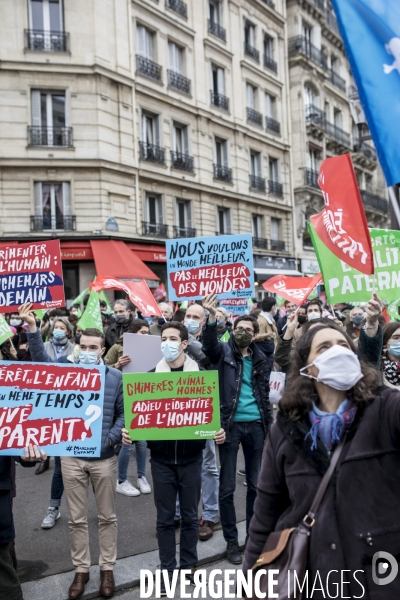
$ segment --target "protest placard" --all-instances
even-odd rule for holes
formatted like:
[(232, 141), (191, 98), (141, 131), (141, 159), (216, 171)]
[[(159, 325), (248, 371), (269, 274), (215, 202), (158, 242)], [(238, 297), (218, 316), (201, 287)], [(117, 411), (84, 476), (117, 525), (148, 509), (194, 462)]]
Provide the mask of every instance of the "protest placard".
[(132, 440), (171, 440), (212, 439), (220, 428), (220, 417), (218, 375), (217, 371), (197, 371), (195, 372), (175, 372), (123, 374), (125, 417), (125, 426), (128, 430)]
[(7, 340), (13, 337), (14, 335), (13, 331), (11, 330), (9, 325), (7, 321), (5, 320), (4, 316), (0, 314), (0, 344), (2, 344)]
[(161, 336), (124, 333), (123, 338), (123, 353), (129, 355), (131, 359), (129, 363), (123, 366), (123, 373), (141, 373), (149, 371), (155, 367), (156, 365), (163, 357), (161, 350)]
[(36, 444), (46, 451), (49, 456), (99, 457), (101, 452), (101, 441), (105, 372), (105, 366), (84, 366), (27, 362), (14, 362), (0, 361), (0, 455), (20, 455), (27, 444)]
[(254, 278), (252, 248), (252, 238), (250, 234), (241, 234), (210, 237), (166, 240), (168, 284), (168, 296), (170, 301), (191, 300), (200, 299), (209, 294), (217, 294), (219, 299), (228, 298), (248, 298), (254, 296)]
[(32, 309), (49, 308), (57, 308), (65, 305), (60, 245), (58, 240), (35, 242), (24, 244), (15, 244), (0, 248), (0, 306), (1, 312), (14, 312), (16, 308), (25, 303), (33, 303)]
[(343, 302), (347, 303), (368, 301), (371, 297), (374, 287), (381, 299), (391, 302), (400, 297), (400, 231), (394, 230), (371, 229), (370, 233), (374, 257), (375, 275), (366, 275), (352, 268), (335, 256), (317, 237), (311, 225), (310, 230), (314, 247), (323, 277), (327, 299), (329, 303)]
[(249, 314), (248, 300), (244, 298), (238, 298), (236, 299), (226, 299), (220, 300), (220, 306), (227, 310), (229, 314), (230, 318), (235, 318), (241, 316), (245, 314)]

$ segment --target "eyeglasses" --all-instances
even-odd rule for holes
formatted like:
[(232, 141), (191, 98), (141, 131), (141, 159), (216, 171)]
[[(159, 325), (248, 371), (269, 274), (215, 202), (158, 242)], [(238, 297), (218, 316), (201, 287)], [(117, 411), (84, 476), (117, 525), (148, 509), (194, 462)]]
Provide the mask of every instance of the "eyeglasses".
[(251, 328), (244, 328), (240, 326), (236, 328), (236, 331), (240, 333), (246, 332), (252, 334), (254, 333), (254, 330)]

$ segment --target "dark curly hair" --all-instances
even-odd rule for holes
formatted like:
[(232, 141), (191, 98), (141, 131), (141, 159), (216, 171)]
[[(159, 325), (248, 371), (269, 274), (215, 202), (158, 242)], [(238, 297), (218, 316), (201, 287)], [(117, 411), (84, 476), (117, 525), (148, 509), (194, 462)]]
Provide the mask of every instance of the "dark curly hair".
[[(302, 336), (297, 344), (292, 357), (293, 362), (287, 379), (287, 384), (279, 404), (279, 408), (282, 412), (287, 414), (292, 421), (297, 421), (309, 413), (312, 407), (312, 403), (317, 397), (314, 380), (300, 375), (300, 369), (308, 365), (308, 358), (310, 354), (312, 343), (316, 334), (323, 329), (334, 329), (342, 334), (348, 343), (351, 350), (356, 353), (353, 342), (343, 329), (332, 323), (328, 326), (322, 323), (311, 328)], [(355, 386), (348, 391), (347, 398), (359, 406), (364, 406), (374, 399), (376, 389), (381, 383), (381, 375), (377, 369), (365, 363), (361, 362), (363, 377)]]

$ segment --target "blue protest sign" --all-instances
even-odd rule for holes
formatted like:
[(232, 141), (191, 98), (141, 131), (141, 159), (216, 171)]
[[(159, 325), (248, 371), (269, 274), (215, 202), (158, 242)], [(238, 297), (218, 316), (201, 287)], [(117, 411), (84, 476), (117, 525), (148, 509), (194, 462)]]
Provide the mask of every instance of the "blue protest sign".
[(209, 294), (217, 294), (219, 299), (228, 298), (248, 298), (254, 296), (254, 278), (252, 248), (252, 238), (250, 234), (231, 235), (166, 240), (168, 284), (168, 296), (170, 301), (192, 300), (200, 299)]
[(101, 439), (104, 393), (105, 367), (39, 363), (0, 361), (0, 455), (21, 455), (26, 445), (35, 443), (50, 456), (66, 456), (99, 457), (101, 452)]

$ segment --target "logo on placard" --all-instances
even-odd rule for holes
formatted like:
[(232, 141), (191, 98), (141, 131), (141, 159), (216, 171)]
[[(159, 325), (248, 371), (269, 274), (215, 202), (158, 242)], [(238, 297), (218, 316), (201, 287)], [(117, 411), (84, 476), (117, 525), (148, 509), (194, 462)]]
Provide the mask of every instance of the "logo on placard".
[(379, 551), (373, 555), (372, 564), (372, 578), (374, 583), (381, 586), (392, 583), (398, 574), (398, 563), (394, 556), (384, 551)]

